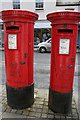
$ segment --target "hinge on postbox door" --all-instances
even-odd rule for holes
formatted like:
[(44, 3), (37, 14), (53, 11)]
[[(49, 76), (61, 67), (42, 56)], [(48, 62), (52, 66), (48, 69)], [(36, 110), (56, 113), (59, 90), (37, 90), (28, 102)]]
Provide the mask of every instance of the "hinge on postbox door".
[(20, 62), (21, 65), (22, 63), (22, 65), (26, 63), (24, 62)]
[(74, 62), (75, 58), (73, 56), (72, 58), (72, 62)]
[(25, 58), (27, 55), (25, 52), (24, 54)]

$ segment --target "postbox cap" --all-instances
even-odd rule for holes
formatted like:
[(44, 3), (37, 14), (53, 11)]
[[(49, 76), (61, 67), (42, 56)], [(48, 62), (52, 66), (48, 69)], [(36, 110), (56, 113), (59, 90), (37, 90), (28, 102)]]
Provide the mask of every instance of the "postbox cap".
[(80, 20), (80, 13), (79, 12), (67, 11), (61, 11), (57, 12), (54, 12), (47, 15), (47, 20), (48, 20), (53, 23), (62, 23), (60, 22), (64, 23), (64, 22), (68, 23), (72, 22), (70, 23), (74, 22), (72, 23), (78, 23)]
[(12, 20), (17, 21), (26, 21), (26, 20), (35, 22), (38, 18), (39, 17), (37, 13), (36, 15), (36, 13), (24, 10), (5, 10), (1, 12), (1, 19), (5, 21), (10, 21), (10, 20), (14, 21)]

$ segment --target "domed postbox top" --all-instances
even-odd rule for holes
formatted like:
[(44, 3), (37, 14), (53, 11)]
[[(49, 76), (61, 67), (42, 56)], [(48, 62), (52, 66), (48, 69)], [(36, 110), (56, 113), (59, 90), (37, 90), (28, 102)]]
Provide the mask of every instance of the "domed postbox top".
[(66, 21), (66, 23), (70, 22), (74, 22), (78, 23), (80, 19), (80, 13), (78, 12), (66, 11), (63, 11), (59, 12), (54, 12), (47, 15), (47, 19), (54, 24), (57, 23), (65, 23)]
[(28, 20), (32, 20), (34, 23), (38, 18), (38, 14), (36, 14), (36, 13), (24, 10), (5, 10), (1, 12), (1, 19), (4, 21), (10, 21), (10, 20), (14, 21), (12, 20), (17, 21), (23, 21), (27, 19)]

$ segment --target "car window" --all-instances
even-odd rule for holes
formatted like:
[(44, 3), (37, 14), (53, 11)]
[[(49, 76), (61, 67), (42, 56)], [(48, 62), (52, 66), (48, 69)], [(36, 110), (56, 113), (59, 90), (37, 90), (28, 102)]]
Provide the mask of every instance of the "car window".
[(51, 43), (51, 40), (49, 40), (48, 43)]

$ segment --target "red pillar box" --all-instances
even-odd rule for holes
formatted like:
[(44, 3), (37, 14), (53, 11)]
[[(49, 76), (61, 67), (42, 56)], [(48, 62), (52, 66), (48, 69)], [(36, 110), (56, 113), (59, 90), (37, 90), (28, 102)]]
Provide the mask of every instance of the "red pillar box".
[(7, 83), (6, 85), (7, 95), (7, 99), (8, 105), (12, 107), (12, 108), (21, 109), (28, 107), (33, 104), (34, 100), (34, 90), (33, 73), (33, 52), (34, 34), (34, 22), (38, 19), (38, 15), (32, 12), (19, 10), (8, 10), (6, 11), (2, 11), (2, 19), (4, 22), (4, 32), (5, 50), (5, 62)]
[(49, 98), (49, 108), (51, 108), (54, 112), (63, 113), (67, 113), (71, 111), (72, 101), (72, 92), (73, 86), (74, 70), (75, 64), (76, 46), (77, 40), (78, 22), (78, 17), (79, 13), (77, 12), (71, 12), (67, 11), (63, 12), (65, 11), (61, 12), (57, 12), (53, 13), (47, 15), (47, 19), (50, 20), (52, 27), (52, 40), (51, 57), (51, 70), (50, 81)]

